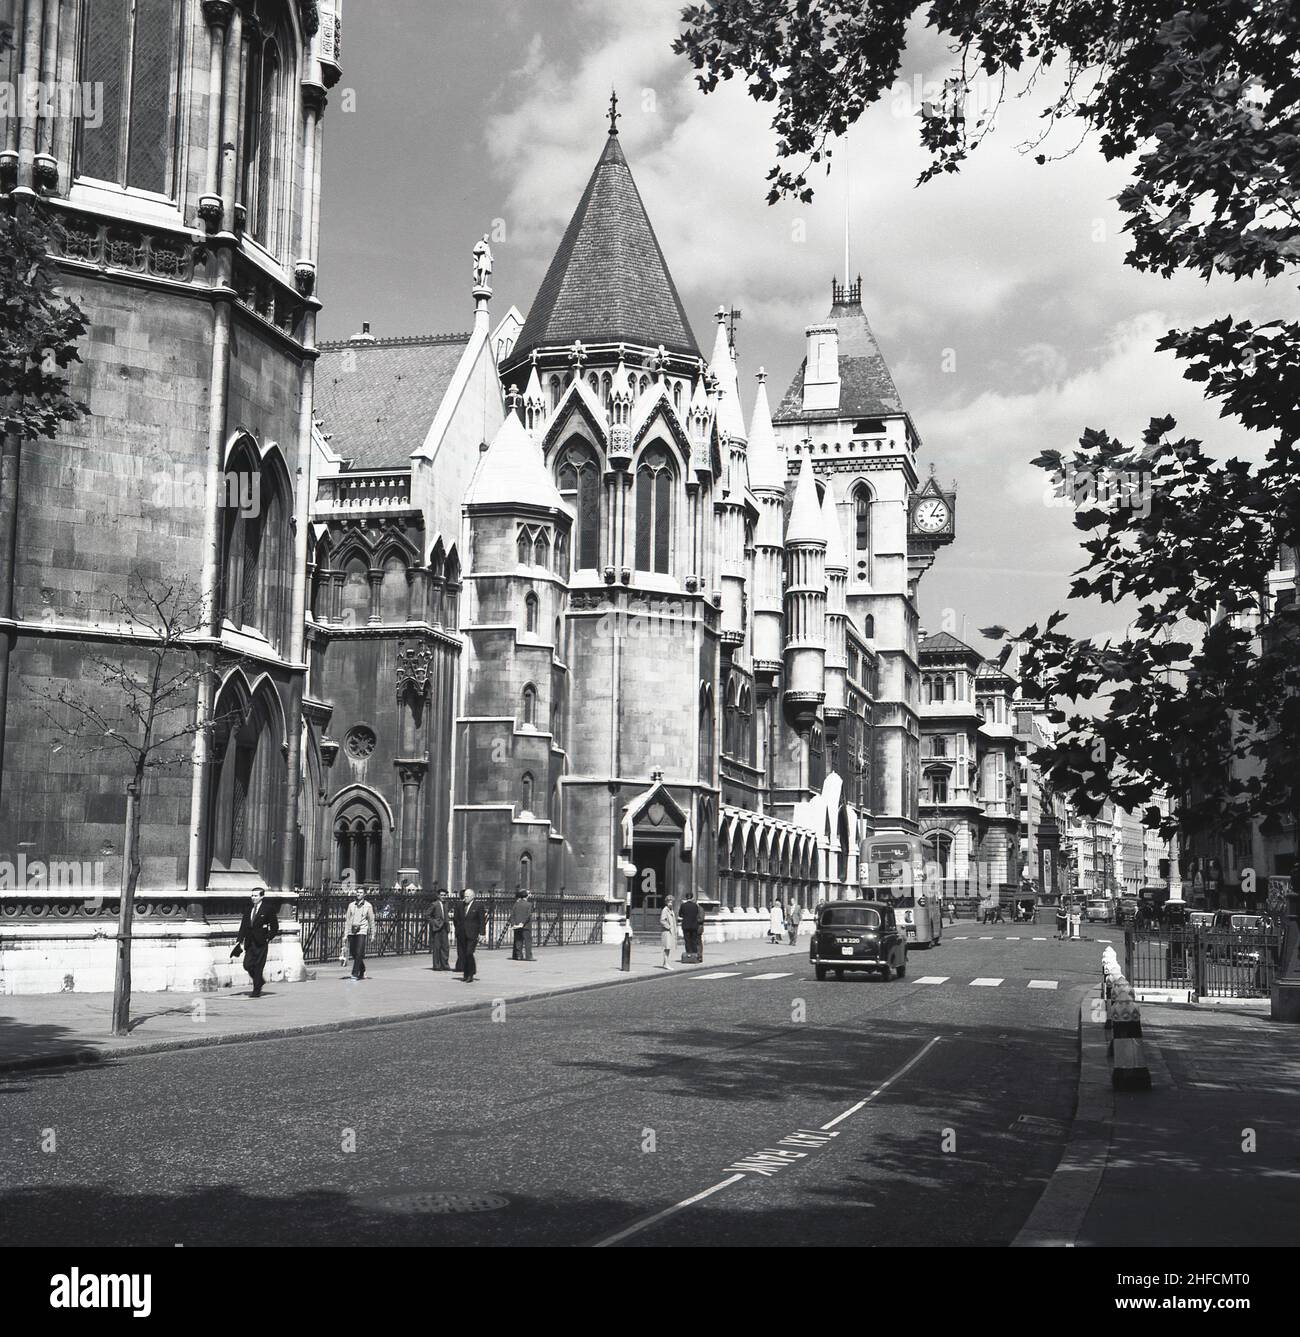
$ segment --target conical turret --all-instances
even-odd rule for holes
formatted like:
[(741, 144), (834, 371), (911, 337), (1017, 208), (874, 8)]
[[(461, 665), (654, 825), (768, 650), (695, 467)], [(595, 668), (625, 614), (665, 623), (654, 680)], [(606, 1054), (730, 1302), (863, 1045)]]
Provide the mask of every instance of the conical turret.
[(824, 715), (828, 721), (843, 714), (847, 706), (847, 602), (848, 558), (842, 537), (837, 506), (831, 480), (827, 478), (822, 499), (822, 518), (827, 541), (825, 568), (827, 588), (826, 621), (826, 658)]
[(785, 699), (798, 728), (805, 732), (810, 726), (825, 695), (824, 675), (826, 658), (826, 585), (825, 560), (827, 541), (810, 460), (802, 460), (785, 539), (786, 588)]

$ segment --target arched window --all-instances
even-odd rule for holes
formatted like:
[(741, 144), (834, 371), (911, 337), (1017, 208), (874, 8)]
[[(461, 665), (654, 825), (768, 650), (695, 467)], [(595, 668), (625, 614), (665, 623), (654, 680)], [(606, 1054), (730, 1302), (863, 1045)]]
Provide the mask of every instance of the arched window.
[(447, 557), (444, 568), (444, 615), (445, 625), (453, 629), (459, 627), (459, 601), (461, 586), (461, 577), (459, 560), (454, 550)]
[(710, 684), (704, 684), (700, 690), (699, 719), (698, 759), (699, 778), (706, 783), (711, 782), (713, 773), (714, 751), (714, 718), (712, 690)]
[(520, 565), (528, 565), (532, 559), (533, 546), (530, 534), (525, 530), (520, 530), (517, 541), (517, 559)]
[(594, 451), (583, 442), (575, 441), (563, 449), (558, 470), (558, 488), (576, 511), (578, 528), (574, 554), (577, 569), (595, 569), (600, 565), (601, 473)]
[(872, 495), (866, 484), (859, 483), (853, 490), (855, 570), (857, 580), (870, 580), (872, 544)]
[(563, 393), (563, 383), (561, 377), (557, 374), (553, 374), (550, 378), (549, 382), (550, 402), (551, 410), (554, 411), (558, 406)]
[(392, 554), (384, 560), (380, 594), (380, 620), (387, 623), (406, 622), (408, 615), (410, 587), (405, 560), (397, 554)]
[(236, 627), (247, 627), (261, 632), (272, 644), (279, 646), (286, 630), (286, 606), (291, 586), (289, 570), (291, 561), (290, 508), (282, 479), (271, 461), (264, 467), (245, 442), (233, 453), (224, 478), (221, 616)]
[(946, 833), (935, 832), (923, 838), (923, 861), (928, 865), (936, 865), (939, 878), (946, 881), (951, 877), (952, 837)]
[(680, 413), (682, 406), (682, 383), (679, 381), (674, 381), (672, 391), (672, 398), (675, 409)]
[(525, 596), (525, 631), (529, 634), (536, 634), (538, 627), (539, 601), (536, 593), (530, 592)]
[(636, 570), (666, 573), (670, 570), (673, 476), (672, 465), (667, 451), (662, 446), (652, 446), (642, 456), (636, 471)]
[(535, 565), (545, 568), (548, 564), (549, 546), (546, 530), (539, 532), (534, 542), (533, 561)]
[(530, 727), (535, 726), (536, 720), (537, 695), (536, 689), (532, 684), (527, 684), (522, 691), (521, 709), (522, 725)]
[(339, 881), (375, 885), (380, 882), (382, 874), (382, 823), (373, 807), (362, 800), (355, 800), (340, 811), (334, 825), (335, 859), (335, 876)]
[(525, 772), (521, 778), (520, 787), (520, 799), (521, 813), (532, 813), (533, 809), (535, 781), (531, 772)]
[(231, 680), (218, 697), (214, 711), (215, 725), (212, 748), (213, 781), (209, 824), (211, 867), (221, 871), (255, 871), (271, 885), (280, 884), (284, 806), (286, 799), (287, 774), (279, 712), (265, 687), (251, 701), (238, 680)]
[(519, 874), (518, 885), (521, 890), (532, 890), (532, 857), (528, 852), (524, 852), (519, 858)]
[(77, 175), (161, 194), (175, 193), (174, 150), (177, 118), (177, 81), (182, 43), (179, 22), (182, 5), (176, 0), (84, 0), (79, 80), (82, 86), (98, 89), (99, 103), (96, 116), (79, 118), (80, 141), (77, 152)]
[(612, 395), (612, 378), (610, 372), (605, 372), (601, 378), (601, 401), (603, 406), (608, 410)]
[(870, 614), (864, 616), (863, 629), (864, 636), (868, 639), (875, 639), (874, 616)]
[(554, 569), (556, 574), (562, 578), (567, 578), (569, 574), (568, 555), (568, 540), (567, 535), (557, 532), (554, 548)]
[(553, 634), (553, 646), (554, 654), (557, 659), (563, 659), (563, 629), (561, 617), (557, 616), (554, 621)]

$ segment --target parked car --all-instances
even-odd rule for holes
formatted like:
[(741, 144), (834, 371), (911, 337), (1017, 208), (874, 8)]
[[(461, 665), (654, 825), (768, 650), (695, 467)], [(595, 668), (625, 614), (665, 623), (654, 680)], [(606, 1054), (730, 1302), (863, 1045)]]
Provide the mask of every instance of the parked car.
[(1223, 910), (1215, 912), (1213, 926), (1216, 940), (1212, 942), (1212, 950), (1218, 958), (1239, 965), (1256, 965), (1260, 962), (1268, 926), (1264, 916)]
[(879, 972), (887, 979), (904, 977), (906, 970), (906, 941), (897, 924), (893, 907), (876, 902), (839, 900), (829, 903), (819, 908), (810, 944), (810, 960), (818, 980), (824, 980), (828, 970), (834, 970), (837, 979), (842, 979), (846, 970)]
[(1086, 902), (1084, 914), (1085, 920), (1090, 923), (1097, 922), (1106, 923), (1110, 921), (1111, 911), (1109, 902), (1104, 899), (1091, 899)]
[(1188, 916), (1189, 926), (1196, 930), (1203, 930), (1213, 928), (1215, 921), (1215, 913), (1210, 911), (1191, 911)]

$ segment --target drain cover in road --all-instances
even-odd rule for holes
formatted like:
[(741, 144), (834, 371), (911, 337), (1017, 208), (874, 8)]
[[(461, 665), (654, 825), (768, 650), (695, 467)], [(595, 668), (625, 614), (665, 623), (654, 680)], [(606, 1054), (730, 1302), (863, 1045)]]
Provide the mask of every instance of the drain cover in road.
[(394, 1195), (372, 1200), (370, 1205), (379, 1210), (404, 1213), (457, 1214), (488, 1212), (498, 1210), (508, 1205), (508, 1199), (501, 1195), (427, 1191)]

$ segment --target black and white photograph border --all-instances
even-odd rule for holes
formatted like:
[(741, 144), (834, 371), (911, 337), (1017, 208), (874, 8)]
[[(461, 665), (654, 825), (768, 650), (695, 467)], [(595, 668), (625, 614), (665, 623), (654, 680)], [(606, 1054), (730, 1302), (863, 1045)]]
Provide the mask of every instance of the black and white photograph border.
[(1300, 1244), (1300, 865), (1300, 320), (1300, 13), (1290, 0), (956, 5), (883, 0), (0, 0), (0, 1242), (49, 1258), (28, 1273), (35, 1313), (84, 1308), (172, 1320), (187, 1305), (194, 1249), (293, 1246), (327, 1284), (340, 1246), (938, 1248), (942, 1275), (979, 1280), (981, 1248), (1040, 1248), (1038, 1270), (1094, 1311), (1266, 1309), (1278, 1277), (1241, 1250)]

